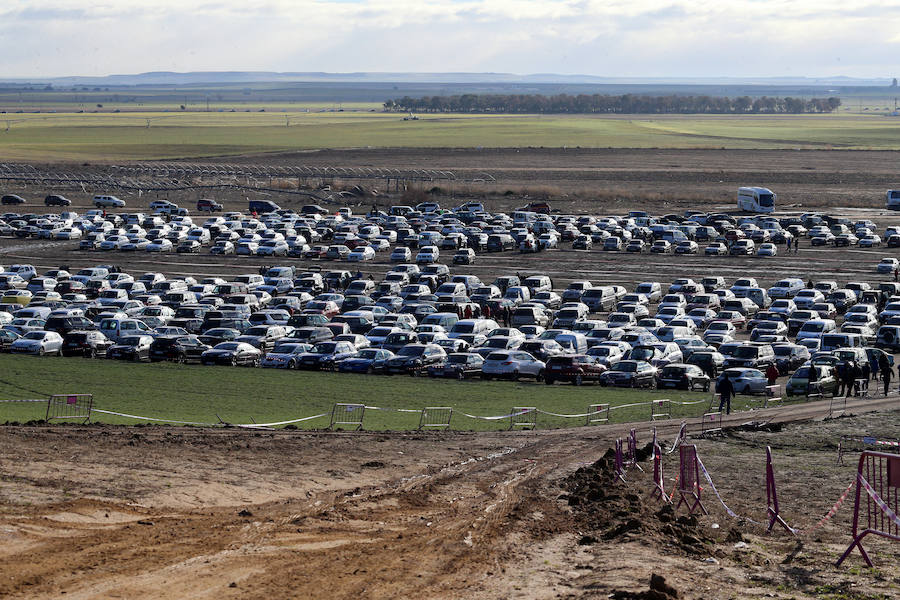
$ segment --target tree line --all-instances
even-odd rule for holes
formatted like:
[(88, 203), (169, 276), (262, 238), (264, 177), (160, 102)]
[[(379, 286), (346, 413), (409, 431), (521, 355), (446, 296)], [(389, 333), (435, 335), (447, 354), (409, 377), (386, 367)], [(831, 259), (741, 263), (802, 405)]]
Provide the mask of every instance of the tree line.
[(451, 112), (464, 113), (530, 113), (613, 114), (776, 114), (831, 113), (841, 105), (841, 100), (835, 97), (823, 98), (761, 97), (755, 98), (744, 96), (732, 98), (726, 97), (669, 95), (665, 96), (652, 96), (628, 94), (616, 95), (521, 95), (465, 94), (449, 96), (427, 96), (419, 98), (404, 97), (383, 102), (386, 111), (429, 113)]

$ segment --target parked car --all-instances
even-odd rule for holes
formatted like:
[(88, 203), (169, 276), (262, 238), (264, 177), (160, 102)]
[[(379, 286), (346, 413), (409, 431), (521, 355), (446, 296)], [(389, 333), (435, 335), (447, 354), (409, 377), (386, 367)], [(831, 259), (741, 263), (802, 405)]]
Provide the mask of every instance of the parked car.
[(10, 346), (11, 352), (19, 354), (31, 354), (42, 356), (49, 354), (62, 356), (62, 349), (63, 339), (57, 332), (37, 330), (38, 331), (29, 331), (14, 341)]
[(101, 357), (105, 357), (108, 350), (114, 344), (104, 334), (98, 331), (83, 331), (75, 330), (65, 334), (63, 339), (62, 354), (65, 356), (83, 356), (88, 358)]
[(391, 351), (379, 348), (367, 348), (358, 352), (355, 356), (341, 360), (337, 363), (337, 367), (340, 372), (367, 373), (372, 373), (383, 372), (387, 362), (396, 355)]
[(489, 354), (485, 360), (482, 369), (482, 378), (488, 380), (495, 378), (508, 378), (516, 380), (523, 376), (532, 377), (539, 381), (543, 379), (545, 372), (545, 363), (535, 358), (527, 352), (517, 351), (496, 351)]
[(447, 360), (443, 363), (429, 366), (427, 370), (429, 377), (451, 378), (460, 380), (480, 375), (482, 370), (484, 360), (479, 354), (470, 352), (456, 352), (448, 355)]
[(609, 368), (594, 356), (582, 354), (549, 357), (546, 363), (545, 383), (551, 385), (556, 381), (567, 381), (578, 387), (587, 381), (599, 382), (602, 374)]
[(724, 378), (728, 378), (731, 382), (735, 394), (750, 395), (766, 393), (767, 379), (763, 372), (757, 369), (751, 368), (736, 367), (725, 369), (717, 380), (717, 387)]
[(159, 337), (155, 338), (150, 347), (149, 358), (153, 362), (165, 360), (181, 363), (194, 360), (199, 361), (204, 352), (212, 348), (202, 342), (194, 335), (181, 336), (166, 337)]
[(710, 377), (703, 372), (700, 367), (692, 364), (675, 363), (664, 366), (660, 371), (657, 378), (657, 389), (663, 389), (670, 388), (688, 390), (688, 391), (700, 388), (705, 392), (709, 390), (710, 384)]
[[(799, 368), (792, 374), (785, 387), (785, 395), (790, 396), (806, 395), (813, 393), (829, 394), (834, 395), (837, 390), (839, 384), (834, 366), (826, 364), (807, 364)], [(810, 371), (815, 371), (813, 381), (810, 382)]]
[(141, 361), (149, 358), (150, 347), (154, 338), (148, 335), (128, 335), (118, 339), (115, 344), (107, 350), (106, 357), (110, 359)]
[(249, 344), (242, 342), (231, 341), (229, 342), (221, 342), (209, 350), (205, 351), (201, 356), (201, 363), (205, 365), (227, 365), (236, 366), (240, 365), (253, 367), (258, 366), (261, 361), (262, 354), (260, 350)]
[(600, 383), (603, 385), (607, 385), (619, 387), (630, 387), (634, 388), (643, 387), (651, 388), (656, 386), (657, 369), (649, 363), (645, 361), (633, 360), (628, 359), (617, 362), (607, 371), (601, 376)]

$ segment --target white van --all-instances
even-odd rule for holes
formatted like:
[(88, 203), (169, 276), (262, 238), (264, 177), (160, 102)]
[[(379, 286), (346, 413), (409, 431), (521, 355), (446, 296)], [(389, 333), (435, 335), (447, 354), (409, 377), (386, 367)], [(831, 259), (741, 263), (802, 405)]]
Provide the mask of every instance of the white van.
[(854, 333), (843, 333), (831, 332), (833, 333), (824, 334), (821, 338), (820, 350), (828, 352), (841, 348), (857, 348), (863, 346), (862, 335)]
[(561, 345), (565, 350), (566, 353), (573, 354), (583, 354), (587, 352), (588, 346), (587, 337), (583, 334), (579, 333), (564, 333), (555, 337), (555, 341)]
[(137, 319), (131, 319), (111, 318), (109, 319), (103, 319), (100, 323), (99, 330), (107, 336), (110, 340), (117, 341), (121, 338), (129, 335), (150, 334), (151, 328), (142, 321)]
[(500, 326), (492, 319), (480, 318), (478, 319), (465, 319), (457, 321), (450, 330), (449, 338), (457, 338), (463, 335), (469, 335), (471, 334), (487, 336), (490, 332)]
[(830, 319), (812, 319), (802, 325), (798, 333), (796, 338), (798, 342), (805, 339), (820, 339), (826, 334), (833, 333), (836, 329), (836, 325), (834, 320)]

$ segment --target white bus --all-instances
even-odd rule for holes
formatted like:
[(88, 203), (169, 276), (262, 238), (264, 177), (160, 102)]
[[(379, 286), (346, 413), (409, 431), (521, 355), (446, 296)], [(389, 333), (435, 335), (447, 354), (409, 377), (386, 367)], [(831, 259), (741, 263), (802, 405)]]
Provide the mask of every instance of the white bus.
[(767, 188), (757, 187), (741, 187), (738, 191), (738, 209), (744, 211), (759, 213), (770, 213), (774, 211), (774, 207), (776, 196), (777, 195)]
[(900, 190), (888, 190), (886, 194), (886, 208), (890, 210), (900, 210)]

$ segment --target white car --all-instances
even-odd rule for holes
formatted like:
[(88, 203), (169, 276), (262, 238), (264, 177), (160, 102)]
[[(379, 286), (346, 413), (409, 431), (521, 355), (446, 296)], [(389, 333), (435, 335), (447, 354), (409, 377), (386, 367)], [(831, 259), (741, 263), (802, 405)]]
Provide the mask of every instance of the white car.
[(723, 256), (728, 254), (728, 248), (724, 243), (720, 242), (715, 242), (706, 246), (704, 250), (704, 255), (710, 255)]
[(63, 340), (59, 333), (52, 331), (48, 331), (39, 330), (25, 333), (24, 336), (14, 341), (11, 346), (11, 351), (15, 353), (31, 354), (43, 356), (49, 354), (61, 355)]
[(220, 255), (235, 254), (235, 248), (234, 244), (230, 241), (217, 241), (214, 246), (210, 249), (210, 254), (216, 255)]
[(757, 250), (757, 257), (773, 257), (777, 256), (777, 248), (775, 244), (771, 243), (762, 243)]
[(166, 239), (158, 239), (147, 245), (146, 250), (149, 252), (172, 252), (174, 249), (174, 245), (170, 240)]
[(398, 246), (393, 249), (390, 255), (389, 260), (392, 262), (406, 262), (412, 259), (411, 251), (408, 247)]
[(349, 253), (347, 257), (347, 261), (352, 262), (358, 262), (374, 260), (375, 256), (375, 250), (370, 246), (359, 246)]
[(123, 245), (131, 241), (124, 235), (113, 235), (108, 237), (99, 244), (99, 249), (106, 251), (119, 249)]
[(435, 246), (425, 246), (420, 249), (415, 258), (415, 262), (418, 264), (428, 264), (437, 262), (440, 254), (438, 248)]
[(508, 351), (504, 350), (489, 353), (482, 366), (482, 378), (489, 380), (495, 378), (511, 378), (515, 380), (523, 376), (532, 377), (538, 380), (543, 379), (545, 366), (545, 362), (535, 359), (530, 353), (519, 351)]
[(259, 244), (256, 242), (251, 242), (243, 241), (238, 244), (236, 249), (235, 254), (240, 255), (254, 255), (258, 252)]
[(892, 273), (900, 267), (900, 261), (895, 258), (886, 257), (881, 260), (876, 267), (876, 273), (888, 274)]
[(765, 394), (767, 383), (766, 377), (761, 370), (750, 368), (736, 367), (726, 369), (717, 380), (717, 386), (724, 378), (728, 378), (731, 382), (735, 394), (749, 395), (754, 394)]
[(263, 242), (257, 248), (256, 254), (262, 256), (286, 256), (290, 248), (288, 244), (283, 240), (270, 239)]
[(114, 196), (108, 195), (98, 195), (93, 197), (93, 204), (98, 208), (122, 208), (126, 205), (124, 201)]

